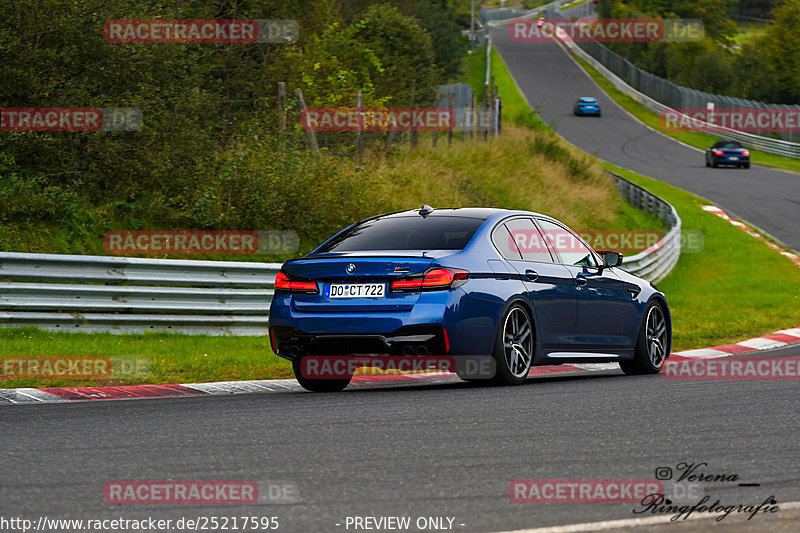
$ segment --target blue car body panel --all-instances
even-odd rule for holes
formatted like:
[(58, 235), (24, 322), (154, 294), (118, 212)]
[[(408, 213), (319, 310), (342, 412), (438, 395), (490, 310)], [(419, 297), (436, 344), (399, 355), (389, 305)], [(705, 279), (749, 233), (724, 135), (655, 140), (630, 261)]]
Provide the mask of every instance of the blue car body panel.
[[(596, 268), (506, 259), (492, 242), (492, 233), (498, 224), (514, 217), (549, 217), (524, 211), (486, 210), (452, 210), (485, 218), (463, 250), (404, 251), (394, 250), (362, 252), (320, 253), (314, 251), (302, 258), (286, 262), (282, 269), (289, 277), (317, 282), (320, 294), (292, 294), (276, 291), (270, 309), (270, 327), (278, 341), (278, 355), (295, 360), (303, 353), (282, 348), (289, 342), (315, 342), (319, 339), (341, 338), (353, 343), (366, 338), (388, 348), (401, 337), (423, 333), (429, 338), (447, 336), (447, 355), (492, 356), (499, 323), (511, 302), (520, 302), (532, 315), (536, 337), (533, 364), (556, 364), (591, 360), (596, 362), (632, 359), (644, 312), (651, 299), (661, 300), (669, 323), (669, 312), (665, 297), (651, 284), (616, 267)], [(457, 288), (417, 292), (388, 292), (392, 279), (420, 273), (433, 267), (467, 270), (469, 279)], [(348, 282), (386, 282), (385, 298), (325, 299), (326, 284)], [(587, 278), (587, 285), (579, 286), (574, 280), (579, 273)], [(536, 269), (537, 278), (527, 279), (525, 272)], [(347, 274), (346, 268), (352, 262), (356, 274)]]
[(574, 113), (577, 115), (592, 115), (599, 116), (601, 113), (600, 105), (597, 99), (592, 97), (582, 97), (574, 104)]

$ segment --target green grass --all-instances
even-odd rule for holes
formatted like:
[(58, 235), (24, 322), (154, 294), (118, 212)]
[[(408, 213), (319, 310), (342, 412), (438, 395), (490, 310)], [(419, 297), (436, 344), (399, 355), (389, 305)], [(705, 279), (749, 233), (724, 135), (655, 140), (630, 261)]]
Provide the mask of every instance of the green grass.
[(657, 285), (667, 295), (673, 318), (674, 347), (673, 351), (724, 344), (800, 325), (800, 268), (785, 257), (768, 248), (766, 244), (717, 216), (702, 210), (701, 206), (710, 202), (670, 185), (606, 163), (607, 168), (644, 187), (673, 205), (681, 218), (683, 230), (700, 230), (704, 236), (704, 247), (700, 253), (682, 253), (674, 270)]
[(561, 6), (559, 10), (566, 10), (574, 8), (587, 3), (590, 0), (573, 0), (573, 1)]
[[(719, 137), (704, 133), (696, 132), (668, 130), (662, 127), (661, 120), (658, 114), (651, 111), (629, 96), (619, 91), (616, 87), (589, 64), (574, 54), (571, 54), (600, 87), (607, 94), (625, 109), (645, 124), (666, 135), (691, 146), (704, 150), (720, 139)], [(795, 172), (800, 172), (800, 159), (789, 158), (757, 150), (751, 149), (751, 161), (755, 164)]]
[(5, 361), (20, 356), (127, 356), (148, 358), (151, 362), (152, 374), (136, 379), (110, 380), (38, 379), (8, 379), (8, 373), (4, 370), (0, 384), (2, 388), (31, 387), (111, 385), (143, 383), (187, 383), (209, 381), (243, 380), (283, 378), (292, 377), (291, 364), (272, 353), (268, 337), (229, 337), (164, 334), (124, 335), (52, 332), (29, 328), (0, 328), (0, 360)]

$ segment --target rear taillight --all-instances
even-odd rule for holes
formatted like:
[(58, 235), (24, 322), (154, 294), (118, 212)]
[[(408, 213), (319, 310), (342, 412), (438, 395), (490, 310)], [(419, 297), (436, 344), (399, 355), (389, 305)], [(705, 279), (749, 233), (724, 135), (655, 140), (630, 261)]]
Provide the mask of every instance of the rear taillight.
[(433, 268), (420, 275), (407, 277), (393, 281), (390, 290), (394, 292), (448, 289), (454, 288), (466, 282), (469, 276), (469, 272), (458, 269)]
[(318, 288), (316, 282), (310, 281), (305, 281), (290, 279), (287, 275), (282, 272), (279, 272), (276, 277), (275, 284), (275, 289), (278, 290), (288, 292), (318, 294)]
[(749, 151), (746, 151), (746, 150), (742, 152), (742, 155), (745, 156), (750, 156), (750, 155)]
[(274, 334), (273, 330), (275, 328), (269, 328), (269, 336), (270, 340), (271, 348), (274, 354), (277, 354), (278, 350), (277, 345), (275, 332)]
[(719, 156), (724, 155), (723, 151), (715, 150), (713, 151), (714, 155), (718, 155)]

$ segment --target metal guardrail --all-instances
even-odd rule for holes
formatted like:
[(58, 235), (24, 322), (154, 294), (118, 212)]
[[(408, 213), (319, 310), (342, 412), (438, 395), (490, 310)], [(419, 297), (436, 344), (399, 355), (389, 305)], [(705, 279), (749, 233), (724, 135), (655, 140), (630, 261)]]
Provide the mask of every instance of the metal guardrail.
[(269, 307), (273, 293), (274, 280), (281, 264), (216, 261), (167, 260), (135, 258), (15, 253), (0, 252), (0, 320), (0, 327), (28, 325), (55, 331), (138, 333), (146, 331), (217, 335), (264, 335), (267, 330)]
[[(636, 72), (636, 78), (643, 84), (649, 80), (654, 92), (663, 91), (658, 87), (673, 86), (680, 92), (693, 95), (693, 105), (687, 104), (682, 108), (705, 107), (705, 102), (719, 100), (719, 95), (713, 95), (678, 86), (639, 69), (598, 42), (589, 42), (575, 43), (562, 32), (556, 31), (561, 43), (596, 69), (619, 90), (650, 110), (659, 114), (666, 111), (673, 112), (699, 126), (706, 132), (713, 133), (735, 140), (750, 148), (786, 157), (800, 158), (800, 143), (793, 142), (740, 131), (725, 127), (700, 121), (680, 113), (673, 108), (636, 89), (611, 69), (611, 62), (623, 64), (614, 70)], [(732, 102), (729, 106), (760, 108), (768, 108), (783, 109), (789, 106), (769, 106), (755, 102), (724, 97)]]
[(628, 257), (624, 257), (622, 267), (626, 271), (655, 283), (671, 272), (678, 260), (681, 252), (681, 220), (675, 208), (664, 200), (630, 181), (612, 172), (608, 172), (617, 182), (618, 190), (631, 205), (643, 211), (657, 215), (669, 229), (662, 239), (654, 246), (655, 250), (647, 251)]
[[(275, 263), (176, 260), (0, 252), (0, 327), (33, 326), (50, 331), (127, 333), (166, 332), (189, 334), (258, 336), (267, 334), (269, 307), (273, 293), (275, 276), (282, 265)], [(618, 191), (635, 207), (658, 215), (670, 229), (654, 250), (624, 258), (622, 267), (629, 272), (654, 281), (660, 280), (671, 271), (679, 257), (681, 221), (673, 207), (663, 200), (620, 176), (611, 174), (618, 182)]]

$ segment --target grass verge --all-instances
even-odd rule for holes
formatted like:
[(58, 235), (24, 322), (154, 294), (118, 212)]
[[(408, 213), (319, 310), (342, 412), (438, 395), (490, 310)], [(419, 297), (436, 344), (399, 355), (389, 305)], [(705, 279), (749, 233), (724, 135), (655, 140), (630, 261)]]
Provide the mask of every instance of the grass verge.
[(13, 368), (4, 366), (0, 388), (30, 387), (114, 385), (144, 383), (185, 383), (211, 381), (268, 379), (292, 377), (291, 364), (272, 353), (268, 337), (228, 337), (161, 334), (125, 335), (49, 332), (33, 328), (0, 328), (0, 359), (4, 362), (20, 356), (135, 356), (150, 359), (153, 374), (136, 379), (115, 380), (35, 379), (14, 379), (8, 372)]
[[(659, 115), (651, 111), (638, 102), (620, 91), (594, 68), (581, 58), (570, 52), (571, 56), (576, 60), (600, 87), (606, 93), (622, 107), (641, 121), (652, 128), (674, 139), (699, 149), (704, 150), (720, 139), (721, 137), (699, 132), (668, 130), (663, 127)], [(751, 153), (751, 161), (755, 164), (793, 172), (800, 172), (800, 160), (781, 156), (753, 149)]]
[(683, 230), (700, 230), (704, 236), (704, 247), (700, 253), (682, 253), (675, 269), (657, 285), (667, 295), (673, 317), (674, 351), (735, 342), (781, 329), (800, 325), (800, 269), (785, 257), (770, 249), (762, 242), (717, 216), (702, 210), (701, 206), (710, 202), (673, 186), (606, 163), (607, 168), (644, 187), (673, 205), (681, 217)]

